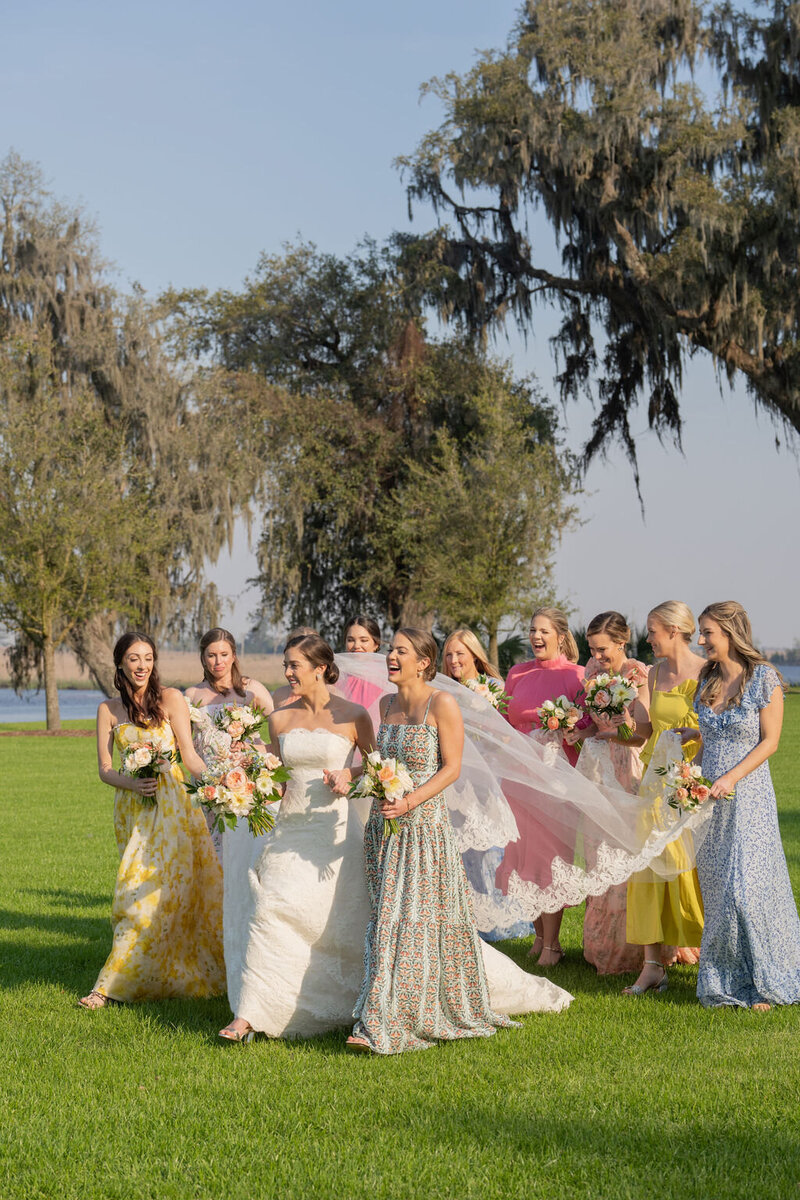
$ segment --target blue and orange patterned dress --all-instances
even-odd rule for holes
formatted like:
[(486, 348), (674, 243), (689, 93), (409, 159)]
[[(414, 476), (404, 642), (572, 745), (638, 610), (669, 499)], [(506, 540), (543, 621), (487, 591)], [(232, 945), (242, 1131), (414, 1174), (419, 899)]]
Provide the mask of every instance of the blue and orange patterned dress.
[[(365, 1039), (373, 1051), (383, 1054), (426, 1049), (441, 1040), (491, 1036), (497, 1028), (512, 1025), (510, 1019), (491, 1010), (480, 939), (476, 927), (467, 882), (449, 816), (443, 791), (399, 818), (399, 834), (383, 838), (384, 820), (375, 802), (365, 829), (365, 864), (371, 911), (365, 942), (365, 977), (354, 1011), (354, 1036)], [(377, 741), (382, 757), (395, 757), (406, 766), (417, 788), (433, 776), (441, 767), (437, 727), (427, 724), (427, 710), (422, 724), (380, 724)]]

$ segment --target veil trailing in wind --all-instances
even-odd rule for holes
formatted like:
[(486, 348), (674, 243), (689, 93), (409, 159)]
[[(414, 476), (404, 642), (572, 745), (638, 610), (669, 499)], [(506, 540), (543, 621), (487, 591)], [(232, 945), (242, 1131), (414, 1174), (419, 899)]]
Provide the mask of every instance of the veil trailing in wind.
[[(515, 730), (486, 700), (456, 681), (438, 673), (431, 685), (455, 698), (463, 718), (466, 737), (460, 778), (446, 790), (449, 812), (461, 853), (487, 853), (518, 839), (519, 833), (513, 809), (524, 810), (527, 825), (541, 830), (541, 838), (530, 838), (529, 857), (533, 865), (525, 879), (512, 870), (506, 891), (479, 892), (473, 883), (473, 901), (478, 928), (502, 931), (597, 894), (647, 868), (655, 879), (671, 879), (694, 865), (696, 848), (707, 829), (712, 806), (710, 802), (689, 813), (672, 810), (662, 798), (655, 767), (681, 755), (678, 736), (662, 733), (648, 775), (652, 785), (640, 796), (631, 796), (599, 768), (588, 776), (574, 770), (554, 744), (544, 744)], [(378, 696), (397, 691), (387, 678), (385, 659), (381, 654), (337, 654), (342, 694), (358, 691), (356, 680), (375, 688), (370, 709), (376, 729)], [(592, 754), (590, 741), (582, 753)]]

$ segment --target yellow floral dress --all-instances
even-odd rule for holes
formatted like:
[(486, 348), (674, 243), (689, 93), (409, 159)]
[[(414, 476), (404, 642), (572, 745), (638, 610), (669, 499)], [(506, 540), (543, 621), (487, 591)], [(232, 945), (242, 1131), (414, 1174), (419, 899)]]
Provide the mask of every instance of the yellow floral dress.
[[(138, 794), (126, 789), (116, 790), (114, 816), (116, 838), (121, 857), (112, 904), (113, 947), (95, 985), (95, 990), (110, 998), (125, 1002), (179, 996), (218, 996), (226, 991), (222, 936), (222, 872), (201, 811), (192, 805), (184, 786), (181, 767), (177, 764), (157, 778), (156, 805), (143, 805)], [(119, 751), (131, 743), (158, 735), (174, 748), (175, 742), (169, 722), (165, 721), (157, 727), (141, 728), (125, 722), (114, 728), (115, 743)]]
[[(703, 927), (703, 904), (696, 869), (691, 869), (666, 882), (647, 869), (635, 875), (628, 882), (626, 938), (629, 943), (648, 945), (660, 943), (670, 947), (697, 947), (700, 943)], [(661, 732), (681, 726), (697, 728), (698, 720), (692, 704), (698, 681), (689, 679), (666, 691), (657, 690), (657, 677), (652, 695), (650, 714), (652, 733), (640, 752), (644, 773), (639, 795), (645, 794), (650, 786), (660, 793), (664, 784), (646, 771)], [(699, 740), (689, 742), (684, 748), (685, 759), (693, 759), (699, 748)]]

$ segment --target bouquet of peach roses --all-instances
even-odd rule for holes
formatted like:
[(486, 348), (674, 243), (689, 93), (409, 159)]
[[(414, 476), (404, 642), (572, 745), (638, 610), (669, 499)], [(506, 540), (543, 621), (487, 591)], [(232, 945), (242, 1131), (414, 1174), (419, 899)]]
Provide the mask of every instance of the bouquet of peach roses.
[(505, 713), (508, 707), (509, 697), (503, 688), (502, 681), (485, 674), (479, 674), (474, 678), (463, 681), (465, 686), (483, 698), (494, 708), (501, 713)]
[[(679, 810), (693, 811), (708, 799), (710, 795), (711, 781), (703, 777), (699, 766), (682, 760), (670, 762), (666, 767), (655, 767), (656, 773), (665, 777), (666, 786), (664, 795), (669, 806)], [(731, 799), (734, 793), (730, 792), (724, 798)]]
[[(407, 769), (395, 759), (384, 759), (377, 750), (364, 757), (362, 773), (350, 786), (349, 793), (350, 797), (370, 797), (377, 800), (379, 804), (385, 797), (390, 800), (397, 800), (414, 789), (414, 783)], [(384, 818), (383, 837), (398, 833), (399, 828), (397, 818)]]
[[(133, 778), (155, 778), (170, 771), (172, 766), (178, 759), (174, 748), (158, 734), (154, 733), (150, 736), (128, 744), (122, 752), (121, 773)], [(139, 795), (139, 800), (145, 806), (156, 806), (156, 796)]]
[(560, 732), (564, 733), (573, 730), (583, 715), (583, 710), (565, 695), (561, 695), (554, 700), (547, 700), (535, 710), (542, 731), (552, 733)]
[(253, 836), (269, 832), (274, 826), (275, 816), (269, 806), (281, 798), (278, 785), (290, 779), (290, 772), (278, 757), (269, 753), (264, 755), (251, 751), (238, 754), (236, 760), (220, 758), (207, 767), (199, 781), (189, 782), (186, 786), (195, 803), (210, 812), (215, 817), (212, 827), (222, 832), (227, 827), (234, 828), (239, 818), (245, 818)]

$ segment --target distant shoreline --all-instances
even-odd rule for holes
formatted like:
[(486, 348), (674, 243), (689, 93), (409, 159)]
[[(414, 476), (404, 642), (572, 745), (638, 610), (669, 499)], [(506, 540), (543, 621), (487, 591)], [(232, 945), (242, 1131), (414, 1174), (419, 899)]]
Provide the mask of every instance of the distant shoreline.
[[(190, 651), (164, 651), (159, 654), (159, 673), (163, 684), (183, 689), (200, 681), (202, 677), (198, 653)], [(284, 682), (282, 654), (244, 654), (240, 659), (243, 675), (254, 678), (268, 687), (273, 688)], [(59, 652), (56, 656), (56, 677), (58, 690), (96, 690), (96, 685), (74, 656), (68, 652)], [(0, 688), (11, 688), (11, 679), (6, 653), (0, 653)]]

